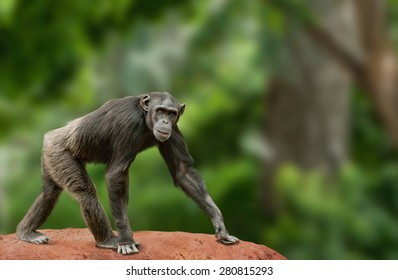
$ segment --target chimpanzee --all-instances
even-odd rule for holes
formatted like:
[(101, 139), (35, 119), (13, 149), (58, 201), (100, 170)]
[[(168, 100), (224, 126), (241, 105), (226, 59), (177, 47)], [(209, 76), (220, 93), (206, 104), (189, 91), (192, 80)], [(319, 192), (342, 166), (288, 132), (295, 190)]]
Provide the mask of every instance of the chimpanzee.
[[(182, 134), (178, 128), (177, 123), (185, 108), (185, 104), (180, 104), (173, 96), (166, 92), (154, 92), (134, 97), (132, 96), (111, 100), (98, 109), (84, 116), (71, 121), (66, 126), (47, 132), (44, 137), (41, 166), (42, 166), (42, 191), (17, 228), (17, 235), (20, 240), (39, 244), (48, 243), (49, 237), (35, 230), (48, 218), (63, 189), (67, 191), (79, 202), (84, 220), (94, 236), (98, 247), (115, 249), (122, 254), (131, 254), (139, 252), (137, 243), (133, 238), (127, 214), (128, 199), (128, 169), (138, 153), (152, 146), (157, 146), (167, 165), (175, 185), (179, 187), (205, 211), (211, 220), (216, 232), (217, 239), (224, 244), (234, 244), (239, 240), (228, 233), (224, 224), (222, 214), (210, 196), (200, 175), (193, 167), (193, 160), (189, 153)], [(85, 168), (85, 163), (103, 163), (107, 165), (105, 176), (111, 209), (118, 235), (113, 234), (110, 223), (98, 198), (96, 189)]]

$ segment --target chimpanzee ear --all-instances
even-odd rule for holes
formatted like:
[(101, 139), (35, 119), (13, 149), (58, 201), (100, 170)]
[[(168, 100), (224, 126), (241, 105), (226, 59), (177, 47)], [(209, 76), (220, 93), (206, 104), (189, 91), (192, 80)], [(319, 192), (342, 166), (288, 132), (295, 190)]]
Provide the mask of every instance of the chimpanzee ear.
[(179, 116), (180, 116), (184, 113), (186, 105), (184, 103), (180, 105), (180, 107)]
[(140, 104), (144, 111), (148, 111), (149, 109), (149, 105), (150, 97), (149, 95), (145, 95), (141, 98), (140, 103)]

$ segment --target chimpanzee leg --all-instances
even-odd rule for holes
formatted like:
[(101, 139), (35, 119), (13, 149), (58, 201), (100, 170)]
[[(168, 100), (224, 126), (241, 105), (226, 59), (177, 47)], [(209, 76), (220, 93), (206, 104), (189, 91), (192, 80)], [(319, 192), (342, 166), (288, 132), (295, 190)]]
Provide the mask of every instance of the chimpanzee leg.
[(177, 175), (176, 180), (177, 185), (198, 204), (200, 208), (204, 210), (210, 218), (214, 227), (216, 232), (216, 236), (219, 241), (225, 244), (233, 244), (239, 241), (236, 237), (229, 235), (229, 234), (224, 224), (223, 216), (211, 197), (208, 192), (204, 182), (198, 173), (194, 168), (190, 167), (185, 167), (187, 168), (182, 168), (182, 172)]
[(44, 159), (48, 162), (48, 165), (52, 167), (51, 172), (51, 176), (56, 183), (66, 189), (79, 203), (83, 217), (87, 225), (94, 236), (98, 247), (116, 248), (116, 239), (111, 229), (110, 223), (102, 206), (98, 198), (95, 186), (91, 180), (81, 161), (74, 158), (69, 151), (60, 150), (62, 151), (53, 152)]
[(48, 242), (49, 238), (45, 235), (35, 230), (40, 227), (48, 217), (56, 203), (62, 191), (62, 190), (49, 176), (45, 166), (42, 163), (42, 181), (43, 183), (41, 192), (23, 219), (19, 224), (17, 228), (17, 234), (18, 238), (24, 241), (40, 244)]

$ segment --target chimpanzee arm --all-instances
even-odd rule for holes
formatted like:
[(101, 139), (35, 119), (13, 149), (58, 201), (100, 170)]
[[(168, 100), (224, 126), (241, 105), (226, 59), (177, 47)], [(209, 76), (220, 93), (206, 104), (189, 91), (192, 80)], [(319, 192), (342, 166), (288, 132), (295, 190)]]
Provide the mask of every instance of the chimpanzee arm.
[(137, 253), (138, 251), (137, 244), (132, 237), (132, 232), (127, 214), (127, 209), (129, 197), (128, 190), (129, 190), (128, 181), (128, 164), (124, 164), (115, 162), (109, 165), (106, 172), (106, 180), (108, 188), (108, 195), (112, 214), (118, 234), (117, 247), (118, 253), (126, 254)]
[(239, 240), (235, 237), (230, 235), (229, 234), (224, 224), (223, 215), (210, 196), (203, 180), (197, 170), (193, 168), (193, 160), (188, 151), (183, 136), (177, 127), (175, 127), (172, 135), (168, 141), (159, 144), (159, 150), (166, 162), (175, 184), (179, 187), (198, 204), (198, 206), (204, 210), (211, 220), (216, 232), (216, 236), (219, 241), (225, 244), (234, 244)]

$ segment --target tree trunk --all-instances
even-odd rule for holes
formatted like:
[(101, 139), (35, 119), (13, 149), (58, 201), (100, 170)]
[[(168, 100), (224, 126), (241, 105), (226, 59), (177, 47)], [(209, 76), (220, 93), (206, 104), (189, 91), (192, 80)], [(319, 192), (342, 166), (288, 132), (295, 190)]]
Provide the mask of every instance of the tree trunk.
[[(317, 170), (331, 177), (347, 158), (349, 122), (349, 106), (352, 77), (350, 72), (326, 50), (320, 47), (305, 30), (301, 28), (293, 21), (287, 20), (287, 34), (286, 43), (282, 49), (279, 58), (278, 67), (267, 94), (267, 112), (265, 130), (266, 141), (271, 151), (271, 155), (265, 162), (263, 204), (268, 214), (275, 211), (273, 188), (274, 179), (279, 167), (285, 163), (292, 163), (304, 170)], [(358, 37), (354, 13), (354, 4), (350, 1), (329, 1), (303, 0), (319, 17), (323, 27), (339, 42), (347, 48), (354, 51), (358, 49)]]
[(385, 127), (391, 138), (392, 143), (398, 150), (398, 61), (388, 34), (386, 14), (387, 10), (385, 0), (348, 0), (343, 2), (350, 4), (354, 7), (354, 11), (353, 15), (356, 20), (358, 28), (354, 28), (358, 34), (358, 47), (351, 48), (342, 42), (334, 35), (332, 31), (314, 22), (308, 21), (301, 24), (302, 29), (307, 33), (318, 46), (328, 52), (338, 62), (354, 75), (357, 82), (371, 98)]
[(357, 76), (358, 81), (370, 96), (386, 129), (389, 134), (394, 145), (398, 149), (398, 62), (388, 35), (386, 23), (386, 13), (387, 9), (383, 0), (365, 0), (356, 2), (356, 6), (361, 34), (361, 42), (363, 53), (363, 61), (362, 66)]

